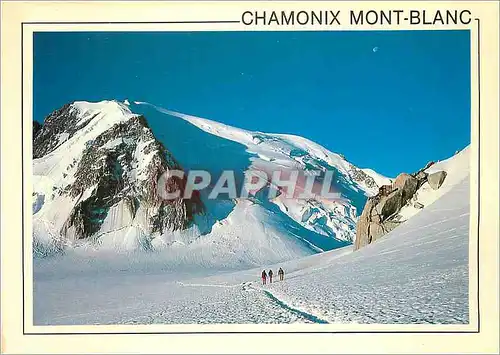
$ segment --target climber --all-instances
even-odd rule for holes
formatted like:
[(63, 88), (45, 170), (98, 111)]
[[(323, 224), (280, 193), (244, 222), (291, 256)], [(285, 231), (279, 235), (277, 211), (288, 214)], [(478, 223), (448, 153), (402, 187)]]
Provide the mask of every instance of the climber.
[(279, 271), (278, 272), (279, 277), (280, 281), (283, 281), (284, 277), (284, 272), (282, 268), (280, 267)]
[(270, 283), (272, 283), (272, 281), (273, 271), (271, 270), (269, 270), (268, 275), (269, 275)]
[(267, 277), (266, 272), (264, 269), (262, 272), (262, 277), (261, 275), (263, 284), (264, 286), (266, 283)]

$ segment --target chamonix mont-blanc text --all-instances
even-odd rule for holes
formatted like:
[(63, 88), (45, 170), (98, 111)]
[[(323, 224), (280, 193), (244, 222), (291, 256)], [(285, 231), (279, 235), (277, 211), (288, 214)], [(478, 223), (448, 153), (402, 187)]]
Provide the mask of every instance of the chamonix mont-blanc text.
[(297, 25), (304, 26), (324, 25), (329, 26), (337, 26), (345, 24), (354, 25), (398, 25), (402, 24), (417, 25), (467, 25), (471, 23), (472, 19), (472, 14), (470, 10), (437, 10), (433, 11), (423, 10), (406, 10), (397, 9), (393, 10), (351, 10), (342, 14), (340, 10), (284, 11), (244, 11), (241, 16), (241, 21), (244, 25), (287, 26), (293, 26)]

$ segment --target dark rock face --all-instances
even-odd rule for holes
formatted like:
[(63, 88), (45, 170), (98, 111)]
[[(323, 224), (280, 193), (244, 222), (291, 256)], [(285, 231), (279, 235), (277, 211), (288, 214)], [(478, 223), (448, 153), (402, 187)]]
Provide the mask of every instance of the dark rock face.
[[(85, 238), (98, 231), (110, 207), (123, 200), (134, 217), (139, 208), (147, 209), (149, 233), (162, 232), (169, 230), (185, 229), (189, 225), (194, 214), (203, 212), (202, 202), (195, 196), (189, 199), (162, 200), (157, 190), (157, 183), (160, 176), (170, 169), (181, 170), (180, 166), (173, 157), (154, 137), (143, 116), (139, 116), (122, 123), (117, 124), (96, 138), (85, 151), (77, 169), (75, 183), (69, 187), (67, 193), (74, 197), (80, 196), (88, 189), (96, 186), (90, 196), (76, 205), (64, 227), (66, 232), (73, 225), (76, 229), (76, 237)], [(170, 188), (183, 191), (185, 186), (183, 181), (172, 180), (168, 183), (176, 185)], [(147, 164), (140, 169), (143, 162), (136, 156), (144, 156), (144, 160), (148, 160)], [(108, 142), (117, 142), (114, 146), (108, 147)]]
[[(87, 141), (85, 149), (79, 160), (74, 160), (77, 165), (74, 181), (65, 187), (61, 194), (77, 201), (60, 232), (64, 236), (70, 239), (84, 239), (95, 235), (99, 231), (111, 208), (118, 204), (127, 210), (127, 215), (132, 216), (129, 225), (139, 225), (145, 234), (160, 233), (170, 230), (185, 229), (190, 225), (195, 214), (203, 213), (204, 207), (197, 194), (188, 199), (182, 199), (182, 193), (185, 187), (185, 179), (168, 179), (169, 190), (181, 190), (181, 197), (170, 200), (161, 199), (157, 184), (160, 176), (170, 170), (183, 170), (174, 158), (154, 136), (143, 116), (135, 116), (112, 126), (91, 141)], [(88, 124), (94, 117), (90, 116), (83, 123), (81, 114), (69, 104), (49, 115), (40, 133), (35, 136), (34, 149), (34, 158), (39, 157), (49, 153), (63, 143), (59, 137), (64, 134), (65, 141)], [(139, 221), (135, 222), (136, 214), (140, 214)]]
[(42, 126), (39, 122), (35, 121), (33, 121), (33, 130), (32, 135), (33, 133), (33, 139), (35, 138), (38, 133), (42, 128)]
[(391, 189), (385, 188), (377, 195), (368, 199), (359, 220), (357, 225), (355, 245), (355, 250), (373, 242), (396, 227), (399, 223), (395, 216), (402, 206), (403, 194), (402, 190), (398, 188), (392, 188), (391, 184)]
[(74, 108), (71, 104), (67, 104), (55, 111), (45, 118), (43, 126), (36, 136), (34, 136), (33, 149), (33, 158), (39, 158), (55, 150), (60, 145), (70, 138), (80, 129), (86, 126), (91, 120), (87, 120), (80, 125), (78, 125), (82, 117), (78, 110)]
[(411, 176), (414, 176), (417, 180), (417, 184), (418, 182), (417, 189), (421, 187), (421, 185), (427, 181), (427, 178), (428, 174), (423, 170), (421, 170)]
[(375, 207), (375, 211), (378, 213), (380, 221), (384, 221), (395, 213), (396, 213), (401, 209), (403, 200), (403, 193), (401, 189), (396, 188), (386, 195), (382, 196)]

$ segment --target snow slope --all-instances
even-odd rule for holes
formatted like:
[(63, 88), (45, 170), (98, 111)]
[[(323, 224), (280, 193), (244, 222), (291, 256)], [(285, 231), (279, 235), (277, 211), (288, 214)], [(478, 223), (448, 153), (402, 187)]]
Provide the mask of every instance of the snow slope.
[[(76, 180), (76, 170), (82, 158), (83, 150), (100, 135), (118, 123), (124, 122), (136, 116), (125, 105), (112, 101), (94, 104), (76, 101), (69, 108), (69, 112), (77, 112), (79, 119), (76, 125), (85, 125), (69, 139), (67, 134), (63, 140), (57, 138), (55, 150), (33, 161), (33, 235), (35, 256), (44, 257), (70, 247), (78, 252), (95, 253), (101, 255), (111, 252), (127, 252), (143, 249), (144, 244), (152, 246), (158, 252), (163, 251), (161, 259), (171, 265), (191, 264), (203, 267), (214, 265), (221, 267), (246, 267), (264, 262), (285, 260), (315, 253), (320, 249), (304, 239), (306, 238), (327, 249), (342, 245), (333, 239), (311, 233), (284, 216), (267, 207), (249, 200), (233, 201), (218, 201), (216, 206), (208, 205), (211, 213), (197, 217), (197, 223), (186, 230), (170, 231), (164, 234), (148, 235), (145, 231), (147, 227), (146, 212), (139, 209), (133, 214), (122, 200), (110, 208), (97, 233), (89, 240), (65, 238), (59, 233), (78, 201), (83, 200), (95, 190), (92, 185), (79, 196), (74, 197), (63, 192)], [(150, 158), (144, 154), (139, 140), (133, 163), (134, 168), (130, 173), (134, 179), (141, 180)], [(113, 140), (105, 144), (106, 149), (119, 144)]]
[[(203, 118), (193, 116), (161, 108), (145, 102), (136, 101), (131, 107), (140, 111), (139, 106), (151, 107), (167, 115), (178, 117), (211, 134), (246, 146), (248, 151), (257, 155), (256, 162), (260, 160), (275, 162), (290, 167), (313, 167), (317, 168), (329, 166), (337, 169), (341, 174), (351, 177), (350, 182), (367, 194), (372, 194), (378, 192), (378, 187), (363, 180), (352, 178), (352, 169), (358, 169), (339, 154), (333, 153), (321, 146), (303, 137), (284, 134), (272, 134), (245, 130)], [(379, 174), (372, 169), (360, 169), (367, 174), (366, 180), (375, 179), (381, 184), (390, 183), (390, 179)]]
[(143, 258), (143, 252), (123, 258), (113, 254), (107, 258), (69, 253), (61, 257), (34, 259), (34, 325), (55, 324), (104, 324), (259, 323), (401, 323), (425, 324), (429, 323), (464, 324), (469, 322), (468, 293), (469, 178), (466, 177), (420, 213), (376, 242), (353, 253), (351, 246), (276, 265), (265, 265), (266, 269), (282, 266), (286, 272), (284, 281), (261, 287), (259, 278), (262, 268), (233, 272), (215, 268), (194, 268), (189, 265), (171, 268), (160, 256)]

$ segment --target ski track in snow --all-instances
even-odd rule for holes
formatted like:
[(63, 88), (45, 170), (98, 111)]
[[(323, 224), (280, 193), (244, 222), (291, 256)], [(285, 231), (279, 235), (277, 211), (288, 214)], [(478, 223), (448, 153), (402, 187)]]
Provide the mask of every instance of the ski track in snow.
[[(199, 284), (186, 284), (178, 282), (183, 287), (193, 287), (203, 294), (202, 300), (192, 303), (188, 306), (189, 312), (184, 309), (181, 313), (178, 308), (166, 303), (161, 306), (160, 310), (144, 316), (136, 317), (124, 321), (125, 324), (159, 324), (174, 323), (178, 324), (185, 323), (231, 323), (235, 324), (254, 323), (325, 323), (313, 316), (290, 307), (274, 297), (269, 291), (259, 289), (252, 286), (251, 282), (235, 285)], [(208, 288), (216, 292), (203, 291), (202, 288)]]
[(272, 292), (268, 290), (262, 289), (262, 290), (269, 298), (272, 301), (279, 307), (283, 309), (299, 315), (300, 316), (314, 323), (324, 324), (328, 324), (328, 322), (314, 315), (293, 307), (281, 300), (277, 297)]
[[(197, 323), (213, 323), (215, 319), (219, 318), (226, 323), (312, 323), (327, 324), (328, 322), (314, 315), (293, 307), (278, 298), (268, 289), (253, 286), (253, 282), (245, 282), (241, 284), (234, 285), (185, 283), (181, 282), (176, 283), (184, 287), (231, 289), (224, 293), (221, 300), (217, 300), (221, 295), (216, 293), (214, 300), (209, 295), (204, 302), (200, 302), (193, 310), (194, 317), (186, 318), (183, 314), (183, 317), (174, 323), (185, 323), (186, 319), (195, 318)], [(173, 309), (166, 304), (159, 311), (149, 315), (127, 319), (122, 323), (129, 324), (140, 324), (171, 323), (176, 314), (176, 309)], [(242, 312), (241, 306), (243, 302), (246, 304), (246, 312)], [(232, 300), (231, 304), (228, 306), (228, 297)], [(210, 315), (210, 318), (206, 319), (206, 315)], [(203, 317), (199, 316), (203, 313)]]

